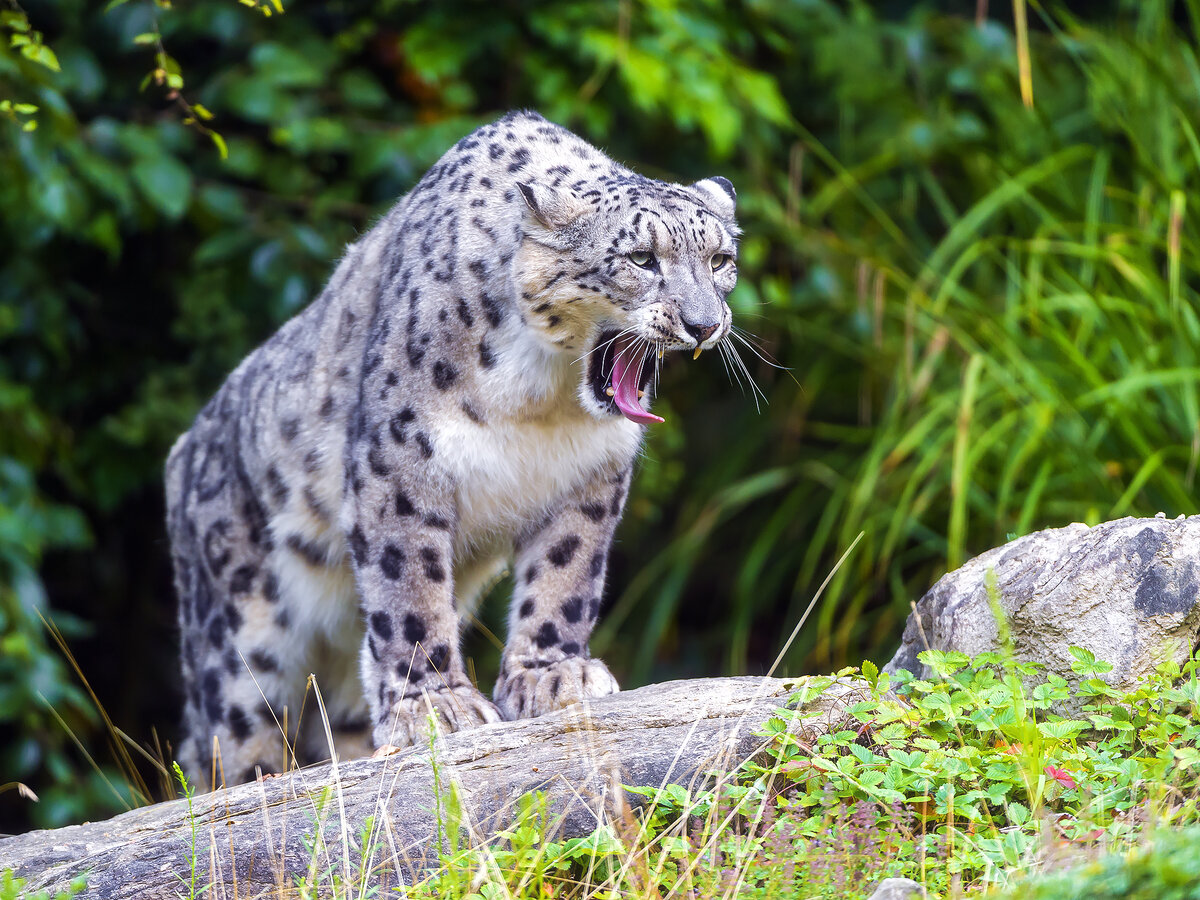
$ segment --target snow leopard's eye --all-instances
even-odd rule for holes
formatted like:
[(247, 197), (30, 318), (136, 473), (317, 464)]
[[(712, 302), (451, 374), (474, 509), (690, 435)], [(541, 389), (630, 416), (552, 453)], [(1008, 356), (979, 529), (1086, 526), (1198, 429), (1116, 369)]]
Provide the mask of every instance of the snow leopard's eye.
[(645, 251), (636, 251), (629, 254), (629, 259), (637, 266), (648, 269), (654, 269), (656, 262), (656, 258), (652, 253)]
[(719, 253), (712, 256), (710, 260), (710, 264), (712, 271), (716, 272), (724, 268), (729, 263), (731, 258), (729, 254)]

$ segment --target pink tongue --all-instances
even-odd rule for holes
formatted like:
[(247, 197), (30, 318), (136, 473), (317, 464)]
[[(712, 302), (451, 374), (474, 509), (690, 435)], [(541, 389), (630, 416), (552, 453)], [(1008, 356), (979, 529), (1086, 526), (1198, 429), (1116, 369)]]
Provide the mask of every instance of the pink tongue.
[(617, 407), (625, 417), (640, 424), (663, 423), (664, 419), (645, 410), (642, 406), (638, 397), (638, 383), (641, 370), (641, 357), (635, 359), (628, 342), (617, 340), (612, 375), (612, 384), (615, 394), (613, 399)]

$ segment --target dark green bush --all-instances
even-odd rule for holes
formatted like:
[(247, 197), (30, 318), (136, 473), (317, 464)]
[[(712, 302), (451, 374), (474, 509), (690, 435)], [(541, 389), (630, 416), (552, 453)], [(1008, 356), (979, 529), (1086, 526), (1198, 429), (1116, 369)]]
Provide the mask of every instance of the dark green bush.
[[(340, 251), (465, 131), (511, 107), (533, 106), (652, 175), (682, 180), (723, 173), (738, 185), (744, 237), (736, 319), (787, 372), (742, 349), (766, 406), (734, 388), (714, 357), (667, 367), (663, 427), (654, 431), (613, 563), (612, 607), (593, 645), (630, 685), (666, 675), (764, 670), (818, 585), (861, 531), (864, 535), (785, 660), (793, 672), (889, 652), (909, 604), (945, 569), (1019, 531), (1130, 514), (1192, 512), (1199, 437), (1194, 197), (1200, 172), (1194, 2), (1089, 3), (1086, 22), (1057, 5), (1031, 7), (1032, 108), (1021, 103), (1016, 36), (999, 5), (979, 24), (957, 5), (789, 0), (499, 3), (301, 2), (272, 17), (229, 0), (103, 5), (74, 0), (37, 0), (24, 6), (62, 71), (0, 43), (0, 98), (38, 107), (0, 110), (0, 636), (0, 726), (18, 735), (0, 749), (0, 781), (21, 780), (62, 801), (33, 807), (42, 825), (99, 813), (112, 791), (73, 783), (84, 767), (38, 692), (97, 753), (99, 724), (41, 631), (36, 610), (52, 610), (113, 719), (140, 742), (174, 734), (172, 598), (161, 522), (160, 467), (169, 444), (242, 355), (315, 294)], [(210, 109), (229, 158), (154, 78), (156, 29), (179, 67), (184, 101)], [(470, 646), (486, 682), (495, 653), (477, 636)]]

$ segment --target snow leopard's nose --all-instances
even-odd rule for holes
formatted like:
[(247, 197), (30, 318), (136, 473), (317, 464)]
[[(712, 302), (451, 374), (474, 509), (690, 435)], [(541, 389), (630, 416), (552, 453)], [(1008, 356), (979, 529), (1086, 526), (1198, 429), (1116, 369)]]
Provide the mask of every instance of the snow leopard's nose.
[(687, 333), (695, 339), (698, 346), (702, 344), (718, 330), (720, 322), (698, 324), (690, 321), (685, 317), (681, 317), (682, 324)]

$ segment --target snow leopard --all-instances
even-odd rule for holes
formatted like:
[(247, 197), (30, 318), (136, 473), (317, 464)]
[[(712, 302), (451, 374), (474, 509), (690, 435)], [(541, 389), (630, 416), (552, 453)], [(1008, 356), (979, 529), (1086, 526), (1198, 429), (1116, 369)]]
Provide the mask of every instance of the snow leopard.
[[(318, 297), (243, 360), (172, 448), (166, 464), (167, 521), (179, 608), (184, 724), (178, 759), (198, 784), (235, 783), (330, 757), (326, 721), (339, 759), (386, 751), (425, 740), (430, 726), (449, 731), (539, 715), (620, 689), (605, 663), (589, 654), (589, 640), (600, 611), (609, 550), (645, 430), (663, 420), (652, 412), (655, 367), (674, 350), (696, 356), (725, 340), (731, 329), (730, 293), (737, 279), (736, 192), (728, 179), (714, 176), (686, 185), (643, 177), (534, 111), (518, 111), (463, 136), (345, 255)], [(460, 633), (478, 597), (506, 571), (514, 576), (507, 635), (491, 700), (474, 683), (461, 653)], [(309, 675), (314, 675), (324, 709), (317, 709)]]

